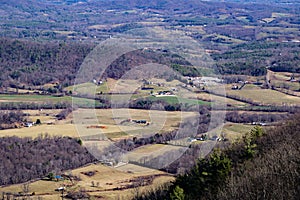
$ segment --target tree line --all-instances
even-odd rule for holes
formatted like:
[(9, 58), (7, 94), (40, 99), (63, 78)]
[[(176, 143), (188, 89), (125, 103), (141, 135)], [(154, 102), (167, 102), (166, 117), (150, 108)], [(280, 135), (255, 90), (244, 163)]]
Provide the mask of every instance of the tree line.
[(18, 87), (22, 88), (24, 83), (27, 86), (39, 86), (48, 83), (58, 81), (61, 85), (66, 86), (71, 85), (75, 78), (77, 72), (86, 55), (93, 49), (93, 45), (83, 44), (79, 43), (47, 42), (46, 43), (40, 42), (39, 43), (35, 42), (11, 39), (4, 38), (0, 38), (0, 68), (2, 72), (0, 78), (0, 86), (5, 87), (9, 86), (12, 84)]
[(264, 130), (260, 127), (256, 127), (249, 132), (245, 134), (239, 143), (231, 144), (226, 144), (221, 147), (216, 149), (204, 158), (198, 159), (190, 170), (183, 172), (177, 176), (175, 181), (160, 187), (151, 189), (141, 195), (134, 197), (135, 200), (156, 199), (184, 200), (221, 199), (251, 199), (255, 198), (272, 199), (297, 199), (299, 192), (299, 162), (300, 158), (299, 145), (299, 129), (300, 131), (299, 115), (295, 115), (278, 127)]
[(7, 185), (25, 182), (31, 180), (44, 177), (51, 172), (53, 172), (57, 174), (65, 170), (77, 168), (95, 160), (93, 156), (82, 146), (80, 140), (68, 137), (51, 137), (46, 135), (42, 135), (34, 139), (30, 138), (6, 137), (1, 138), (0, 143), (0, 185)]
[(273, 42), (256, 41), (249, 43), (243, 44), (232, 47), (230, 50), (224, 51), (220, 53), (215, 53), (211, 55), (216, 62), (218, 72), (222, 74), (233, 74), (242, 75), (261, 76), (266, 74), (266, 67), (272, 71), (281, 72), (288, 72), (299, 73), (300, 69), (298, 65), (299, 60), (300, 44), (291, 43)]
[(21, 111), (0, 111), (0, 130), (2, 129), (15, 128), (19, 126), (20, 126), (20, 124), (26, 121), (26, 118), (23, 112)]

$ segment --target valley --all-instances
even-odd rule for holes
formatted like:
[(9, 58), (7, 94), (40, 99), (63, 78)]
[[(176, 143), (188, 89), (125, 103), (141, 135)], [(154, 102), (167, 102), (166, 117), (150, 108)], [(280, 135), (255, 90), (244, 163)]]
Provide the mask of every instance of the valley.
[[(243, 0), (210, 1), (156, 0), (149, 2), (136, 1), (66, 0), (14, 0), (0, 3), (0, 199), (132, 199), (136, 200), (153, 199), (222, 199), (228, 191), (231, 199), (243, 195), (250, 199), (248, 190), (254, 189), (259, 197), (261, 190), (271, 197), (270, 190), (281, 196), (275, 186), (267, 183), (276, 180), (284, 185), (286, 194), (294, 197), (297, 154), (297, 132), (299, 127), (297, 114), (300, 108), (300, 4), (296, 1), (249, 1)], [(275, 167), (276, 158), (284, 160), (279, 164), (285, 173), (277, 177), (266, 174), (269, 160)], [(264, 171), (258, 177), (254, 164)], [(292, 170), (288, 171), (286, 157), (290, 159)], [(250, 184), (245, 177), (255, 177)], [(291, 149), (286, 155), (284, 149)], [(287, 129), (287, 137), (282, 133)], [(263, 184), (259, 189), (254, 187)]]

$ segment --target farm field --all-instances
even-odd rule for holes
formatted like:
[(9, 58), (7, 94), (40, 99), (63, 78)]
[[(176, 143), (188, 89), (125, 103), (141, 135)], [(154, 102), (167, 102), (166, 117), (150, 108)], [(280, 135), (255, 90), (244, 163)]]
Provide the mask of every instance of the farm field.
[[(144, 177), (145, 181), (149, 180), (148, 185), (137, 189), (140, 191), (146, 190), (154, 186), (157, 186), (175, 179), (172, 176), (164, 172), (129, 164), (116, 168), (109, 167), (99, 164), (92, 164), (87, 166), (66, 172), (66, 174), (70, 174), (73, 176), (79, 177), (80, 180), (74, 180), (73, 183), (69, 180), (50, 181), (48, 180), (40, 180), (29, 183), (29, 193), (35, 193), (34, 197), (41, 197), (46, 200), (62, 199), (60, 198), (61, 193), (54, 190), (63, 186), (70, 185), (66, 189), (65, 193), (72, 191), (85, 191), (96, 198), (100, 196), (104, 199), (116, 199), (118, 198), (127, 199), (133, 196), (137, 192), (136, 188), (132, 189), (128, 188), (133, 184), (141, 184), (139, 177)], [(0, 192), (7, 191), (15, 193), (22, 192), (22, 183), (10, 186), (0, 188)], [(94, 175), (87, 175), (89, 172)], [(122, 189), (115, 189), (117, 188), (124, 188)], [(94, 188), (92, 182), (94, 182)]]
[[(84, 107), (94, 107), (95, 105), (95, 101), (91, 99), (82, 98), (76, 97), (66, 96), (58, 97), (47, 95), (31, 95), (25, 94), (21, 95), (11, 94), (0, 94), (0, 104), (1, 102), (6, 103), (36, 103), (40, 104), (45, 103), (61, 103), (63, 102), (70, 103), (71, 105), (72, 101), (76, 102), (76, 106), (77, 105)], [(97, 106), (97, 101), (96, 104)]]
[[(198, 114), (194, 112), (170, 112), (155, 110), (127, 109), (97, 109), (93, 110), (89, 109), (80, 109), (74, 112), (76, 127), (79, 132), (81, 136), (91, 136), (99, 134), (105, 134), (106, 138), (117, 139), (121, 139), (118, 137), (146, 136), (149, 134), (153, 135), (154, 134), (160, 132), (160, 133), (170, 131), (176, 129), (183, 120), (189, 117), (194, 117)], [(147, 124), (138, 124), (129, 120), (146, 120)], [(87, 128), (90, 126), (95, 126), (100, 125), (106, 126), (100, 129), (94, 128)]]
[(46, 95), (25, 95), (27, 94), (19, 95), (8, 94), (10, 95), (2, 94), (0, 94), (0, 100), (3, 102), (48, 102), (46, 101), (53, 102), (62, 102), (64, 101), (69, 102), (71, 101), (71, 97), (67, 96), (61, 97), (57, 97)]
[(104, 92), (102, 93), (108, 92), (108, 90), (107, 83), (105, 82), (98, 86), (93, 83), (89, 82), (91, 83), (85, 83), (72, 86), (66, 87), (64, 90), (70, 93), (71, 92), (75, 94), (80, 94), (95, 95), (97, 93)]
[(70, 124), (55, 124), (51, 125), (43, 124), (42, 125), (38, 125), (30, 127), (25, 127), (21, 128), (13, 129), (0, 130), (0, 137), (10, 136), (26, 137), (35, 138), (43, 134), (43, 135), (47, 134), (50, 136), (61, 136), (78, 137), (78, 135), (74, 125)]
[(53, 123), (56, 121), (56, 115), (57, 115), (64, 109), (41, 109), (39, 110), (22, 110), (22, 112), (28, 117), (26, 117), (28, 121), (36, 122), (37, 119), (40, 119), (42, 124)]
[(298, 94), (299, 96), (299, 92), (300, 86), (299, 81), (300, 75), (299, 73), (278, 72), (273, 72), (269, 70), (267, 75), (270, 81), (270, 85), (274, 87), (282, 90), (286, 90), (291, 92), (294, 94)]
[(246, 99), (250, 99), (255, 102), (267, 105), (272, 105), (270, 104), (279, 105), (287, 105), (285, 104), (292, 105), (299, 105), (300, 101), (300, 98), (295, 96), (287, 95), (277, 91), (269, 89), (261, 89), (260, 87), (253, 85), (245, 85), (245, 87), (241, 90), (233, 90), (229, 89), (230, 86), (227, 87), (227, 94), (232, 95), (233, 95)]
[(181, 156), (187, 149), (187, 147), (171, 145), (155, 144), (153, 145), (148, 145), (140, 147), (132, 151), (127, 153), (126, 158), (131, 162), (136, 163), (147, 166), (151, 168), (158, 168), (156, 169), (162, 168), (168, 165), (175, 160), (176, 160), (181, 157)]
[[(66, 120), (57, 120), (54, 116), (60, 112), (60, 110), (44, 110), (40, 111), (36, 110), (24, 110), (23, 112), (29, 114), (28, 119), (34, 122), (39, 118), (43, 124), (30, 127), (25, 127), (13, 129), (0, 130), (0, 137), (9, 136), (30, 137), (34, 138), (39, 136), (41, 134), (48, 134), (51, 136), (68, 136), (72, 137), (91, 136), (99, 134), (111, 139), (118, 139), (135, 136), (144, 136), (158, 132), (165, 132), (173, 130), (178, 127), (181, 121), (189, 117), (194, 117), (198, 115), (193, 112), (170, 112), (154, 110), (124, 109), (80, 109), (73, 112), (76, 117), (76, 121), (71, 113)], [(127, 122), (128, 118), (135, 120), (147, 120), (150, 125), (142, 125), (131, 122)]]
[(249, 105), (249, 104), (239, 101), (231, 99), (224, 97), (217, 96), (212, 94), (202, 93), (198, 94), (197, 93), (197, 98), (205, 101), (210, 101), (223, 102), (227, 104), (227, 106), (234, 107), (243, 107)]
[(227, 122), (224, 126), (222, 130), (222, 131), (224, 134), (225, 138), (226, 138), (232, 141), (237, 140), (239, 140), (244, 134), (248, 132), (253, 128), (256, 126), (254, 125), (245, 124), (235, 123)]
[[(130, 118), (135, 120), (139, 120), (144, 119), (151, 124), (147, 127), (143, 127), (153, 131), (161, 129), (163, 131), (169, 131), (174, 129), (174, 127), (177, 127), (180, 122), (189, 117), (194, 117), (198, 115), (197, 113), (193, 112), (183, 112), (177, 111), (171, 112), (156, 110), (152, 110), (130, 109), (97, 109), (96, 111), (97, 117), (101, 123), (109, 124), (114, 123), (118, 124), (127, 119)], [(134, 123), (133, 126), (137, 126)]]

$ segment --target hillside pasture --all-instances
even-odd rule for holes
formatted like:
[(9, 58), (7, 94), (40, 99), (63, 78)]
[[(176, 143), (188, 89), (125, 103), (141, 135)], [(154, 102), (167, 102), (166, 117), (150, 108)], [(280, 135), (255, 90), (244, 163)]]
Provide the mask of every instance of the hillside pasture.
[[(72, 174), (73, 177), (76, 176), (81, 180), (73, 180), (73, 183), (69, 180), (50, 181), (46, 179), (29, 182), (29, 192), (30, 194), (34, 192), (34, 197), (41, 197), (46, 200), (60, 199), (61, 192), (54, 190), (60, 187), (68, 185), (64, 194), (65, 194), (71, 191), (78, 191), (82, 190), (85, 191), (93, 197), (101, 196), (104, 200), (113, 199), (117, 199), (120, 197), (124, 199), (128, 199), (132, 197), (136, 191), (140, 191), (148, 189), (155, 186), (158, 186), (164, 183), (174, 180), (174, 178), (167, 173), (134, 165), (130, 164), (117, 168), (108, 167), (100, 164), (91, 164), (91, 165), (65, 172), (65, 174)], [(23, 192), (22, 189), (23, 183), (0, 188), (0, 192), (9, 192), (17, 194)], [(129, 188), (133, 185), (137, 185), (142, 184), (140, 176), (149, 181), (146, 186)], [(93, 172), (92, 176), (85, 175), (91, 173)], [(94, 182), (94, 187), (92, 183), (92, 182)]]
[(244, 124), (233, 123), (227, 122), (224, 126), (222, 132), (224, 135), (224, 137), (232, 141), (240, 139), (245, 134), (251, 130), (251, 129), (255, 127), (254, 125)]
[(40, 104), (40, 105), (49, 103), (52, 104), (59, 103), (63, 103), (63, 102), (68, 103), (71, 105), (73, 101), (74, 103), (80, 107), (94, 107), (98, 105), (100, 105), (100, 103), (91, 99), (75, 97), (67, 96), (59, 96), (59, 97), (48, 95), (27, 94), (17, 95), (19, 94), (17, 94), (0, 94), (0, 102), (7, 103), (33, 103)]
[(138, 124), (132, 123), (124, 123), (128, 126), (143, 128), (144, 131), (151, 131), (152, 133), (157, 130), (158, 131), (169, 131), (173, 130), (185, 119), (189, 117), (196, 117), (198, 114), (194, 112), (182, 112), (178, 111), (170, 112), (158, 110), (152, 110), (130, 109), (96, 109), (96, 113), (100, 123), (109, 124), (114, 124), (118, 125), (120, 124), (129, 118), (133, 120), (146, 120), (150, 124), (147, 126), (143, 126)]
[(78, 135), (74, 125), (70, 124), (55, 124), (51, 125), (43, 124), (42, 125), (38, 125), (30, 127), (26, 127), (14, 129), (10, 129), (2, 130), (0, 132), (0, 137), (4, 137), (7, 136), (11, 137), (13, 136), (22, 137), (26, 137), (35, 138), (43, 134), (43, 135), (47, 134), (51, 136), (61, 136), (78, 137)]
[(101, 83), (103, 84), (97, 85), (91, 82), (87, 82), (89, 83), (84, 83), (71, 86), (65, 88), (66, 91), (71, 92), (75, 94), (79, 94), (84, 95), (82, 94), (89, 95), (94, 95), (98, 93), (104, 93), (108, 92), (108, 87), (106, 82)]
[(254, 102), (266, 105), (299, 105), (300, 103), (300, 98), (282, 93), (274, 90), (268, 89), (262, 89), (258, 86), (248, 84), (241, 90), (231, 90), (231, 85), (227, 85), (227, 94), (240, 97), (240, 98), (249, 99), (253, 101)]
[(22, 94), (24, 95), (8, 94), (0, 94), (0, 100), (3, 102), (38, 102), (36, 103), (45, 102), (71, 102), (71, 97), (68, 96), (58, 97), (47, 95), (39, 95), (33, 94), (35, 95), (30, 95)]
[(228, 107), (229, 106), (238, 107), (243, 107), (248, 105), (248, 104), (243, 102), (231, 99), (225, 97), (217, 96), (212, 94), (204, 93), (199, 93), (201, 94), (197, 94), (197, 98), (201, 100), (210, 102), (211, 101), (226, 103)]
[(139, 165), (147, 166), (147, 167), (160, 169), (171, 163), (175, 160), (176, 160), (183, 155), (182, 154), (187, 150), (187, 147), (171, 145), (157, 144), (153, 144), (155, 145), (148, 145), (140, 147), (126, 154), (126, 158), (131, 162), (135, 163), (139, 163)]
[[(73, 118), (73, 114), (71, 114), (64, 120), (58, 120), (54, 117), (62, 110), (24, 110), (24, 114), (28, 114), (28, 120), (34, 122), (38, 119), (40, 119), (42, 123), (41, 125), (35, 125), (31, 127), (25, 127), (14, 129), (0, 130), (0, 137), (8, 136), (29, 137), (35, 138), (42, 134), (48, 134), (52, 136), (88, 137), (97, 138), (104, 136), (109, 139), (116, 140), (127, 137), (152, 135), (158, 132), (162, 133), (163, 132), (171, 131), (177, 128), (184, 119), (197, 116), (197, 113), (191, 112), (171, 112), (155, 110), (123, 109), (79, 109), (74, 112), (75, 118)], [(150, 124), (139, 124), (132, 121), (128, 121), (128, 118), (135, 120), (146, 120)]]
[[(300, 74), (298, 73), (280, 72), (273, 72), (269, 70), (268, 71), (268, 75), (270, 82), (270, 84), (276, 88), (289, 90), (294, 92), (297, 91), (299, 92), (300, 86), (299, 82), (300, 78)], [(294, 79), (292, 82), (291, 79), (294, 78)]]

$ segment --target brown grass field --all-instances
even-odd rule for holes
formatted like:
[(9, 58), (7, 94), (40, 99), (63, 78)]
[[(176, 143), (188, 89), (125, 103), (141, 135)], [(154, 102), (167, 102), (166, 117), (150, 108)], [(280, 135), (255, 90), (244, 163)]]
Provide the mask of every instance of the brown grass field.
[[(46, 180), (42, 180), (34, 181), (29, 184), (29, 193), (35, 193), (34, 197), (41, 197), (45, 200), (61, 199), (59, 192), (54, 189), (67, 185), (70, 187), (66, 187), (66, 192), (84, 190), (92, 196), (92, 199), (100, 199), (96, 197), (102, 196), (101, 200), (102, 199), (129, 199), (138, 191), (144, 191), (151, 188), (151, 187), (158, 186), (164, 183), (174, 180), (174, 177), (166, 173), (160, 171), (142, 167), (130, 164), (125, 165), (119, 168), (113, 168), (101, 165), (102, 164), (92, 164), (85, 167), (80, 168), (67, 172), (69, 174), (80, 177), (81, 181), (73, 181), (73, 186), (70, 180), (50, 181)], [(154, 175), (155, 176), (154, 180), (149, 185), (137, 188), (116, 190), (114, 188), (131, 185), (133, 180), (142, 177), (149, 177)], [(11, 185), (13, 186), (4, 187), (0, 188), (0, 192), (8, 192), (17, 193), (22, 192), (22, 184)], [(96, 173), (92, 176), (88, 176), (82, 173), (87, 172), (91, 172), (92, 170)], [(92, 180), (95, 184), (94, 188), (92, 185)], [(99, 183), (99, 186), (96, 184)]]
[[(65, 136), (76, 137), (100, 134), (105, 134), (106, 138), (117, 139), (128, 137), (152, 134), (158, 132), (164, 132), (174, 130), (179, 125), (182, 120), (188, 117), (196, 116), (196, 113), (192, 112), (171, 112), (152, 110), (122, 109), (81, 109), (74, 111), (75, 119), (71, 113), (66, 120), (56, 120), (54, 116), (60, 112), (60, 110), (44, 110), (40, 111), (36, 110), (26, 110), (22, 111), (29, 114), (28, 120), (35, 122), (38, 118), (43, 123), (29, 128), (27, 127), (12, 129), (0, 130), (0, 137), (9, 136), (30, 137), (34, 138), (39, 136), (41, 134), (48, 134), (52, 136)], [(131, 122), (123, 122), (130, 118), (136, 120), (147, 120), (150, 125), (142, 125)], [(48, 126), (47, 123), (53, 123)], [(103, 128), (96, 128), (98, 127), (105, 127)], [(97, 127), (95, 128), (89, 128), (91, 127)]]
[(287, 95), (277, 91), (269, 89), (261, 89), (260, 87), (253, 85), (247, 85), (241, 90), (231, 90), (231, 85), (227, 85), (227, 94), (238, 96), (246, 99), (250, 99), (255, 102), (264, 104), (269, 105), (273, 104), (276, 105), (286, 105), (284, 104), (293, 105), (299, 105), (300, 103), (300, 98), (295, 96)]
[(218, 96), (211, 94), (203, 93), (199, 93), (201, 94), (197, 94), (197, 98), (201, 100), (208, 101), (224, 102), (225, 103), (229, 106), (238, 107), (242, 107), (248, 105), (248, 104), (243, 102), (231, 99), (230, 99), (223, 97)]
[(42, 134), (48, 134), (51, 136), (63, 136), (78, 137), (78, 135), (76, 131), (75, 126), (71, 124), (55, 124), (51, 125), (44, 124), (31, 127), (30, 128), (26, 127), (15, 129), (11, 129), (1, 130), (0, 133), (0, 137), (9, 136), (28, 137), (35, 138)]
[(224, 134), (225, 138), (226, 138), (232, 141), (237, 140), (239, 140), (244, 134), (248, 132), (253, 128), (254, 128), (254, 125), (242, 124), (228, 122), (228, 123), (225, 124), (222, 131)]
[[(140, 163), (146, 162), (150, 162), (153, 158), (155, 158), (163, 156), (165, 158), (160, 160), (162, 160), (160, 164), (162, 165), (166, 164), (170, 164), (168, 159), (171, 154), (175, 156), (176, 154), (176, 158), (179, 158), (182, 154), (182, 153), (186, 151), (187, 147), (178, 146), (172, 145), (155, 144), (153, 145), (149, 145), (143, 146), (132, 151), (127, 154), (126, 156), (128, 160)], [(153, 163), (152, 162), (151, 167), (158, 168), (155, 166), (158, 166), (157, 163)]]
[[(270, 82), (271, 80), (271, 85), (272, 85), (277, 88), (285, 89), (291, 91), (293, 91), (293, 93), (298, 93), (295, 91), (299, 91), (300, 87), (300, 85), (298, 81), (300, 78), (300, 74), (298, 73), (279, 72), (273, 72), (269, 70), (268, 71), (268, 75)], [(293, 76), (296, 81), (294, 82), (291, 82), (290, 80), (292, 76)]]

